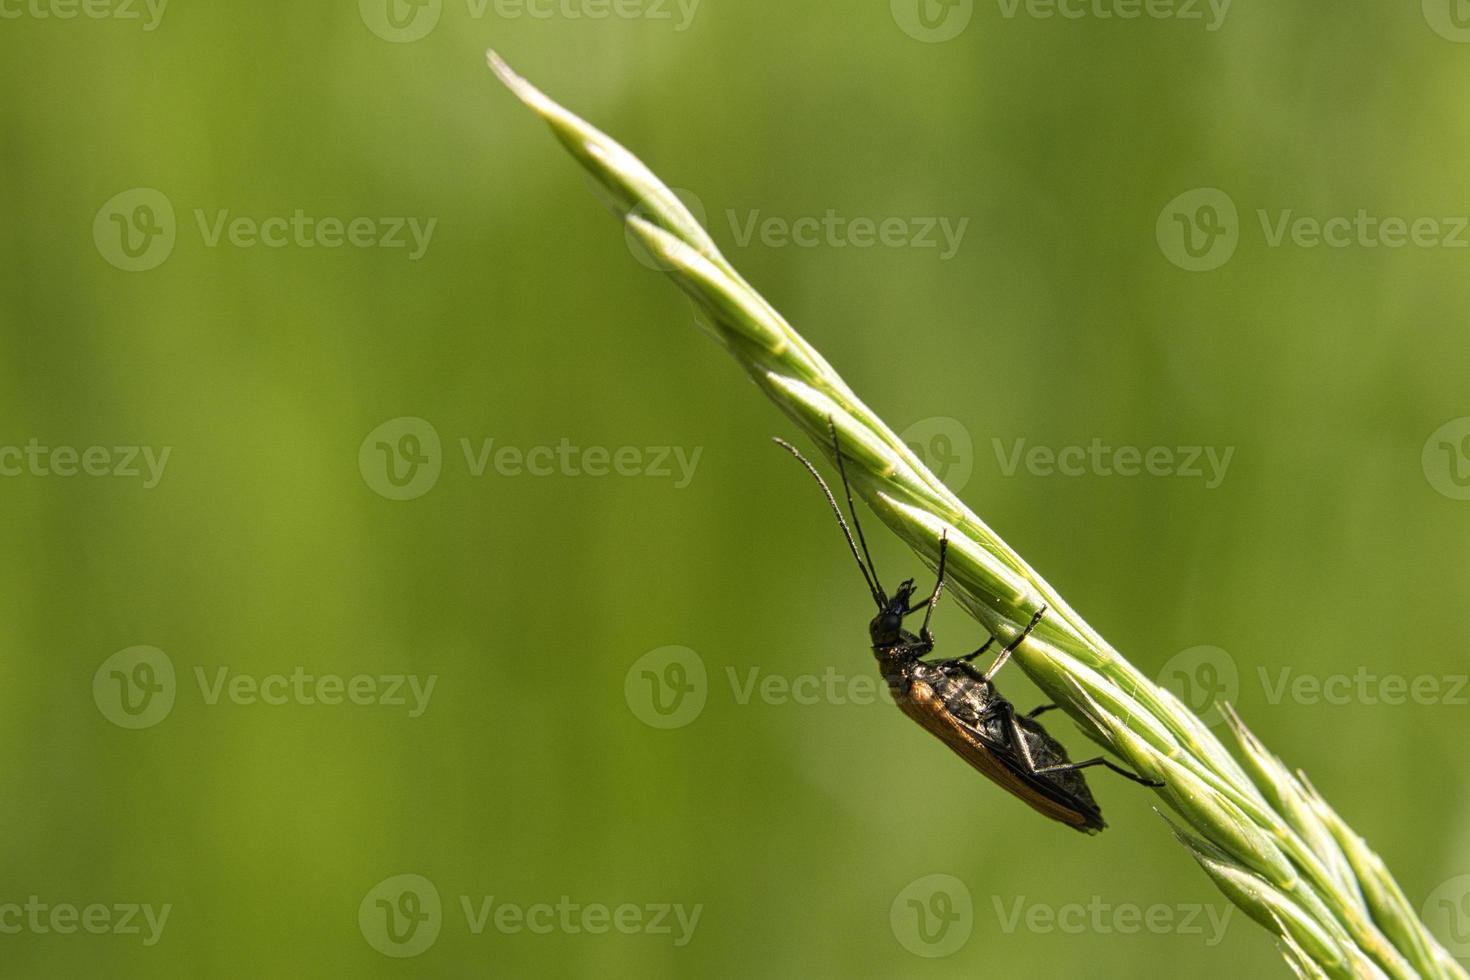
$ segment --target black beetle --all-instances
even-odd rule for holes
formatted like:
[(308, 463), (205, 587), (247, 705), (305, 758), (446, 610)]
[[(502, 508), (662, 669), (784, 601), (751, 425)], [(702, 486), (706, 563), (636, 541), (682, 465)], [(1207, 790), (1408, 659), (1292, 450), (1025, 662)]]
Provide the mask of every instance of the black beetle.
[[(816, 469), (797, 449), (779, 438), (775, 441), (797, 458), (817, 480), (833, 511), (879, 611), (868, 626), (874, 655), (899, 709), (981, 773), (1047, 817), (1090, 835), (1107, 826), (1080, 770), (1100, 765), (1143, 785), (1159, 787), (1162, 783), (1137, 775), (1100, 756), (1080, 762), (1071, 762), (1064, 748), (1034, 718), (1056, 705), (1044, 705), (1023, 716), (996, 689), (992, 678), (1041, 620), (1048, 609), (1041, 607), (1021, 633), (1001, 651), (988, 670), (982, 673), (971, 662), (993, 645), (993, 636), (975, 652), (959, 658), (924, 661), (936, 644), (929, 625), (943, 588), (948, 541), (941, 535), (936, 584), (925, 602), (913, 604), (914, 580), (904, 581), (890, 599), (880, 585), (855, 509), (835, 426), (829, 421), (834, 451), (856, 537), (852, 533), (832, 492)], [(904, 618), (924, 607), (925, 615), (918, 636), (903, 627)]]

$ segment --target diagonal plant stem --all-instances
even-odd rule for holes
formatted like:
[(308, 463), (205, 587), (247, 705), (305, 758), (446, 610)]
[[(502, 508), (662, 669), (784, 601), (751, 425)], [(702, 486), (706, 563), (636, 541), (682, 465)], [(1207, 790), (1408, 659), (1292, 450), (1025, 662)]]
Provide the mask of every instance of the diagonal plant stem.
[(1051, 610), (1013, 656), (1027, 674), (1096, 741), (1146, 775), (1165, 782), (1158, 794), (1179, 820), (1170, 822), (1178, 838), (1226, 896), (1276, 936), (1289, 965), (1302, 977), (1470, 978), (1429, 933), (1380, 858), (1357, 836), (1300, 774), (1293, 774), (1252, 735), (1232, 710), (1225, 714), (1245, 764), (1240, 763), (1190, 709), (1123, 658), (1032, 568), (945, 486), (721, 254), (708, 234), (672, 192), (637, 157), (530, 85), (491, 51), (490, 65), (512, 92), (549, 124), (554, 134), (609, 195), (625, 226), (693, 300), (697, 321), (723, 345), (756, 383), (831, 458), (828, 420), (837, 427), (852, 484), (876, 515), (933, 568), (942, 532), (949, 536), (948, 583), (964, 608), (1002, 641), (1013, 639), (1043, 604)]

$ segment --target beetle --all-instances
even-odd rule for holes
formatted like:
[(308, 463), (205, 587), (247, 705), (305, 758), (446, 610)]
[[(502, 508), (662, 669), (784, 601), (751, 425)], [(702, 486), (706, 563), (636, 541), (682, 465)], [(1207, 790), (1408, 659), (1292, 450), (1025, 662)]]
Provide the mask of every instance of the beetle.
[[(1038, 625), (1048, 609), (1042, 605), (1019, 635), (1002, 649), (986, 672), (972, 665), (996, 640), (993, 635), (975, 652), (956, 658), (925, 661), (936, 645), (929, 625), (943, 589), (948, 544), (947, 533), (940, 536), (936, 583), (927, 599), (914, 604), (915, 580), (905, 580), (890, 598), (879, 582), (853, 502), (835, 426), (829, 419), (834, 451), (856, 539), (828, 485), (810, 461), (783, 439), (774, 440), (804, 465), (818, 483), (834, 513), (879, 611), (868, 626), (874, 657), (899, 709), (986, 777), (1045, 816), (1089, 835), (1107, 827), (1081, 770), (1101, 765), (1137, 783), (1156, 788), (1165, 784), (1135, 774), (1100, 756), (1073, 763), (1065, 750), (1035, 718), (1057, 705), (1047, 703), (1022, 716), (994, 685), (995, 675)], [(904, 618), (924, 608), (924, 620), (917, 635), (904, 628)]]

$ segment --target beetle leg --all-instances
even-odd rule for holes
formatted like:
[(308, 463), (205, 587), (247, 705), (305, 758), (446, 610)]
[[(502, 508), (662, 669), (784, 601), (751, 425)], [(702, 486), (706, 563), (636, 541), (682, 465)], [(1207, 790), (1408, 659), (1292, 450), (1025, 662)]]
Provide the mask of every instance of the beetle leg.
[[(976, 721), (976, 728), (984, 726), (986, 722), (998, 717), (1003, 718), (1007, 723), (1000, 729), (1009, 742), (1014, 744), (1005, 747), (1010, 748), (1019, 748), (1023, 753), (1026, 751), (1024, 742), (1015, 730), (1015, 713), (1014, 706), (1002, 698), (999, 704), (983, 712)], [(1028, 768), (1034, 768), (1028, 755), (1026, 759)]]
[[(941, 534), (936, 580), (932, 593), (925, 603), (927, 607), (925, 616), (920, 630), (920, 637), (931, 649), (935, 641), (929, 625), (933, 614), (941, 596), (944, 581), (947, 552), (947, 531)], [(920, 605), (916, 604), (905, 611), (905, 616), (917, 611)]]
[(1023, 631), (1003, 649), (984, 676), (987, 681), (991, 680), (998, 671), (1007, 661), (1013, 652), (1029, 635), (1047, 611), (1048, 606), (1042, 606), (1037, 612)]
[(1143, 777), (1121, 767), (1100, 756), (1082, 762), (1057, 765), (1031, 770), (1035, 774), (1040, 775), (1074, 771), (1101, 765), (1126, 778), (1146, 786), (1157, 788), (1164, 786), (1163, 782)]
[(999, 706), (986, 713), (985, 718), (994, 717), (998, 715), (1004, 716), (1006, 724), (1003, 730), (1008, 736), (1013, 748), (1019, 751), (1026, 764), (1028, 770), (1035, 771), (1035, 764), (1030, 754), (1029, 747), (1026, 742), (1019, 727), (1014, 706), (1006, 700)]
[(1057, 704), (1045, 704), (1039, 706), (1026, 714), (1028, 718), (1034, 718), (1046, 712), (1058, 708)]
[(983, 654), (993, 643), (995, 638), (992, 635), (980, 648), (973, 652), (957, 660), (968, 663)]
[[(971, 663), (972, 659), (982, 653), (984, 649), (983, 647), (979, 651), (962, 657), (954, 658), (948, 658), (926, 662), (931, 666), (941, 669), (956, 668), (967, 677), (975, 681), (984, 682), (986, 677)], [(932, 642), (932, 636), (928, 639)]]
[(1009, 723), (1008, 730), (1026, 764), (1027, 769), (1034, 775), (1044, 775), (1075, 771), (1101, 765), (1131, 780), (1146, 786), (1157, 788), (1164, 786), (1162, 782), (1143, 777), (1122, 768), (1101, 756), (1080, 762), (1040, 767), (1036, 766), (1028, 745), (1020, 729), (1013, 707), (1008, 704), (997, 711), (1007, 711)]
[[(1033, 619), (1031, 623), (1024, 632), (998, 656), (996, 661), (985, 674), (981, 675), (979, 679), (989, 680), (1007, 660), (1011, 653), (1034, 627), (1047, 609), (1043, 608)], [(944, 662), (949, 663), (963, 663), (968, 664), (985, 653), (995, 643), (995, 638), (992, 634), (981, 647), (969, 654)]]

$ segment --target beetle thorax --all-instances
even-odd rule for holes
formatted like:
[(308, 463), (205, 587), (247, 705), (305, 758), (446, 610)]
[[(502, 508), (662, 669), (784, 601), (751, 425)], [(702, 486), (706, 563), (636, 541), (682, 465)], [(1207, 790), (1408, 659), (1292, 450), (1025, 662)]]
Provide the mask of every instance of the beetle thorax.
[(907, 642), (873, 647), (874, 656), (879, 666), (880, 673), (895, 692), (901, 692), (907, 689), (912, 677), (914, 666), (919, 661)]

